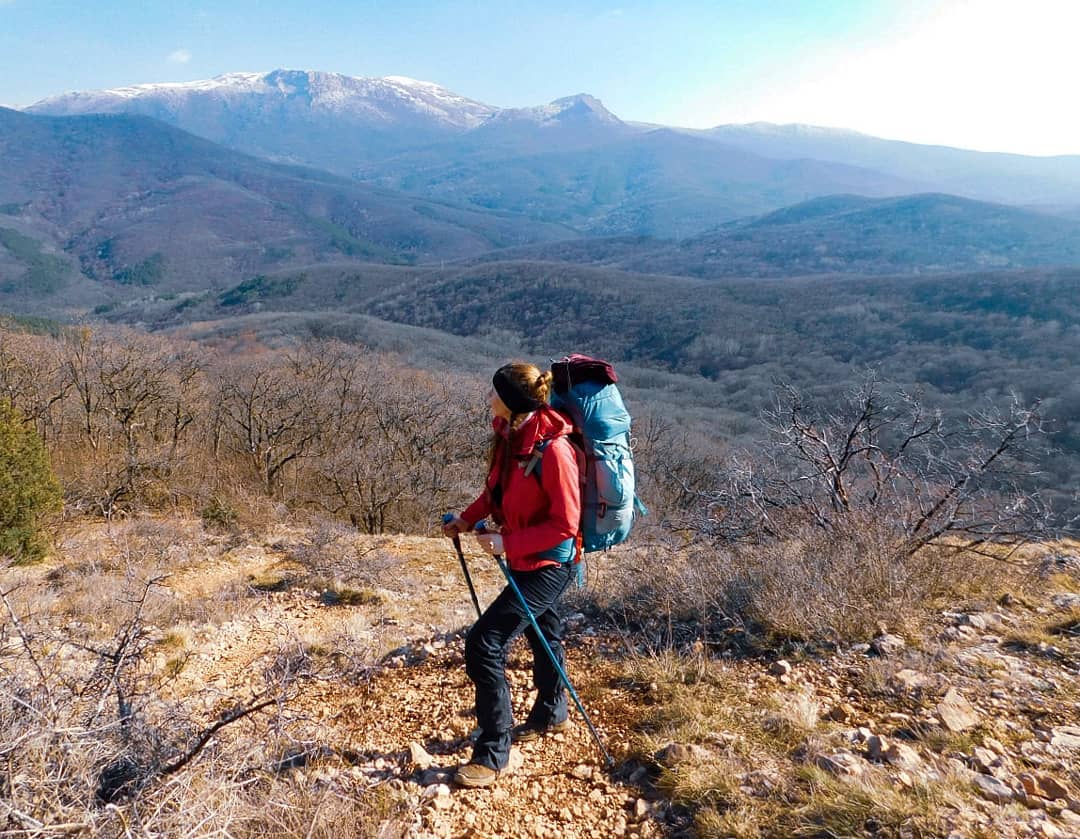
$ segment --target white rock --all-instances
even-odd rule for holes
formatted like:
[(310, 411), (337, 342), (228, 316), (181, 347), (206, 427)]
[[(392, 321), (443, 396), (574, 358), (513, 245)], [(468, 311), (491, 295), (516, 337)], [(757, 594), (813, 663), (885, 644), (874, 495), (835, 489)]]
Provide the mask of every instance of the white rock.
[(778, 677), (791, 675), (793, 669), (791, 664), (785, 660), (778, 660), (769, 666), (769, 673), (774, 676)]
[(1001, 780), (988, 775), (975, 775), (973, 781), (980, 794), (984, 799), (997, 803), (1006, 803), (1014, 798), (1013, 790)]
[(414, 741), (409, 744), (410, 757), (413, 764), (422, 771), (430, 768), (434, 762), (434, 758), (424, 749), (422, 745)]
[(929, 688), (932, 684), (932, 679), (927, 675), (911, 669), (901, 669), (891, 676), (890, 681), (898, 688), (903, 691), (915, 693)]
[(890, 747), (889, 743), (885, 738), (878, 735), (872, 735), (866, 739), (867, 751), (867, 756), (870, 760), (877, 761), (883, 760), (884, 755)]
[(906, 648), (906, 641), (901, 637), (894, 634), (884, 634), (873, 639), (871, 643), (871, 648), (879, 655), (885, 657), (898, 654)]
[(918, 753), (914, 748), (902, 743), (892, 743), (883, 755), (885, 762), (901, 770), (914, 771), (921, 767), (922, 761)]
[(943, 725), (951, 731), (956, 732), (962, 731), (979, 723), (979, 717), (974, 708), (955, 688), (950, 688), (943, 700), (937, 705), (935, 710)]
[(421, 794), (422, 799), (433, 800), (438, 798), (451, 796), (451, 791), (448, 785), (440, 783), (438, 784), (433, 784), (425, 788)]
[(1080, 750), (1080, 726), (1063, 726), (1052, 729), (1050, 740), (1050, 745), (1054, 747), (1070, 750)]
[(1066, 593), (1060, 593), (1053, 596), (1051, 599), (1052, 604), (1059, 610), (1068, 610), (1076, 608), (1080, 608), (1080, 594)]

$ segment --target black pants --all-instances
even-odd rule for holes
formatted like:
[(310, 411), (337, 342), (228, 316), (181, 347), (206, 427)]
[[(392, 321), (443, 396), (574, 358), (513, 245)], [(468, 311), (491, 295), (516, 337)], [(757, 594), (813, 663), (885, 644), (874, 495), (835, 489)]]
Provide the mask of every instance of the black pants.
[[(521, 632), (525, 633), (533, 652), (533, 680), (538, 696), (528, 716), (527, 724), (542, 727), (561, 722), (567, 718), (567, 697), (558, 673), (532, 628), (517, 596), (508, 585), (468, 632), (465, 645), (466, 672), (475, 685), (477, 715), (480, 733), (473, 750), (472, 761), (498, 770), (504, 768), (509, 760), (513, 722), (509, 688), (505, 672), (507, 655), (512, 642)], [(565, 630), (564, 621), (555, 607), (574, 575), (574, 565), (570, 564), (545, 567), (533, 572), (510, 572), (561, 667), (566, 667), (562, 640)]]

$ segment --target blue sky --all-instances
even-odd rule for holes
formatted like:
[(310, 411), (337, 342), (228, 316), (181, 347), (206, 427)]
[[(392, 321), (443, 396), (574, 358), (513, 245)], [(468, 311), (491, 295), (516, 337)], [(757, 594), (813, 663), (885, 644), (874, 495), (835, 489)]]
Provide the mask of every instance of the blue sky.
[(761, 120), (846, 127), (881, 136), (974, 148), (1037, 154), (1080, 153), (1080, 118), (1074, 88), (1080, 76), (1080, 51), (1073, 45), (1080, 26), (1080, 1), (1064, 0), (700, 0), (576, 2), (374, 0), (282, 2), (164, 2), (160, 0), (0, 0), (0, 104), (23, 106), (54, 93), (149, 82), (194, 80), (229, 72), (286, 68), (327, 70), (362, 76), (404, 75), (437, 82), (463, 95), (498, 106), (534, 105), (577, 92), (591, 92), (623, 119), (698, 127)]

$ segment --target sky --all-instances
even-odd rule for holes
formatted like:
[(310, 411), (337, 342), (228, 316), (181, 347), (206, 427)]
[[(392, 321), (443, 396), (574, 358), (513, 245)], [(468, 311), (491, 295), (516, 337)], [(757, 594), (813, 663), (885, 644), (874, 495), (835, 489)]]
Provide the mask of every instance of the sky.
[(529, 106), (579, 92), (591, 93), (622, 119), (698, 128), (757, 121), (794, 122), (850, 129), (893, 139), (1026, 154), (1080, 154), (1080, 109), (1076, 89), (1080, 74), (1080, 0), (611, 0), (607, 2), (551, 0), (306, 0), (302, 2), (139, 0), (0, 0), (0, 104), (16, 108), (62, 92), (164, 81), (189, 81), (237, 71), (267, 71), (277, 68), (324, 70), (359, 76), (403, 75), (439, 83), (462, 95), (496, 106)]

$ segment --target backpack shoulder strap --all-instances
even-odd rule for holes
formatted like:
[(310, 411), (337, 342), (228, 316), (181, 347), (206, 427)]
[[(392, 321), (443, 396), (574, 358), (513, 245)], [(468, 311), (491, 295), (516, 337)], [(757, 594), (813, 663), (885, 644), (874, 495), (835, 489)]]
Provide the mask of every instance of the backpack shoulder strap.
[(538, 478), (540, 478), (540, 468), (543, 455), (547, 448), (555, 438), (544, 438), (535, 447), (529, 460), (524, 469), (524, 475), (527, 477), (535, 472)]

